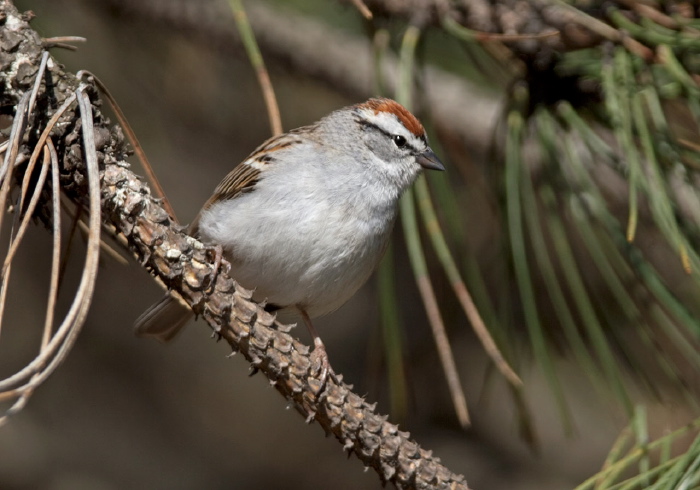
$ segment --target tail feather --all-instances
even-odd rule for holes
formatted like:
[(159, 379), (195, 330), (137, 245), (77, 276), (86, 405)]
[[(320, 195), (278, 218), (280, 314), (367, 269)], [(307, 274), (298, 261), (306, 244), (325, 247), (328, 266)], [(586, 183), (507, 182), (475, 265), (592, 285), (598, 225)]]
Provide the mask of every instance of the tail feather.
[(164, 296), (161, 300), (150, 307), (134, 322), (134, 330), (137, 337), (152, 337), (164, 343), (168, 342), (173, 339), (192, 317), (194, 313), (178, 299), (169, 293)]

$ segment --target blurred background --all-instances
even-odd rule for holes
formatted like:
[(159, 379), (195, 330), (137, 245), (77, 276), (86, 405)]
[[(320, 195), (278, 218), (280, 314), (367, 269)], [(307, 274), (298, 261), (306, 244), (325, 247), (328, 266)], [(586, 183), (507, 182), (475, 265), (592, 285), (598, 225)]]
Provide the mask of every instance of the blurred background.
[[(427, 231), (422, 233), (425, 256), (470, 409), (473, 424), (465, 431), (458, 423), (407, 252), (402, 224), (398, 224), (387, 271), (394, 280), (395, 306), (374, 277), (345, 307), (317, 322), (335, 370), (399, 425), (477, 489), (571, 489), (600, 469), (619, 434), (634, 419), (636, 442), (657, 438), (697, 418), (697, 270), (692, 248), (695, 228), (694, 159), (677, 157), (689, 170), (667, 186), (679, 190), (672, 205), (677, 221), (662, 227), (651, 189), (639, 183), (639, 205), (630, 200), (629, 175), (641, 182), (652, 173), (624, 162), (622, 122), (609, 122), (620, 108), (601, 101), (602, 87), (619, 82), (591, 52), (583, 62), (559, 54), (571, 37), (546, 43), (526, 41), (504, 56), (504, 45), (467, 44), (445, 26), (426, 29), (417, 52), (411, 101), (448, 169), (427, 182), (450, 248), (491, 332), (525, 384), (521, 391), (510, 386), (493, 366), (461, 310)], [(132, 336), (132, 322), (162, 291), (133, 259), (128, 267), (104, 258), (90, 316), (68, 360), (35, 394), (27, 407), (0, 430), (0, 489), (380, 488), (379, 480), (317, 427), (307, 426), (260, 374), (249, 378), (247, 363), (213, 340), (204, 322), (193, 324), (168, 347)], [(200, 19), (196, 13), (210, 2), (121, 2), (106, 0), (16, 0), (17, 8), (35, 11), (34, 28), (44, 37), (72, 35), (88, 39), (74, 52), (56, 49), (51, 53), (71, 71), (86, 69), (98, 76), (117, 99), (146, 151), (181, 222), (190, 222), (222, 177), (271, 133), (256, 75), (236, 38), (231, 13), (223, 3)], [(330, 111), (377, 94), (391, 95), (400, 78), (408, 20), (390, 7), (370, 26), (349, 2), (277, 1), (246, 3), (275, 88), (285, 131), (315, 121)], [(44, 304), (50, 235), (36, 226), (15, 267), (0, 351), (0, 374), (7, 375), (22, 367), (35, 353)], [(387, 313), (399, 323), (403, 368), (387, 363), (384, 344)], [(579, 135), (568, 107), (597, 135), (593, 146)], [(697, 129), (678, 108), (673, 120), (687, 132), (677, 138), (694, 139)], [(518, 185), (517, 168), (536, 184), (536, 193)], [(645, 67), (632, 55), (629, 84)], [(405, 392), (389, 381), (387, 366), (405, 382)], [(613, 61), (616, 47), (594, 45)], [(643, 148), (642, 131), (636, 126), (632, 139)], [(605, 146), (605, 160), (596, 160), (595, 145)], [(67, 284), (81, 266), (77, 252)], [(667, 164), (669, 180), (682, 170)], [(536, 112), (548, 107), (559, 119)], [(309, 344), (304, 328), (294, 332)], [(682, 453), (689, 441), (672, 446)], [(629, 215), (639, 224), (631, 231)], [(556, 222), (550, 210), (561, 210)]]

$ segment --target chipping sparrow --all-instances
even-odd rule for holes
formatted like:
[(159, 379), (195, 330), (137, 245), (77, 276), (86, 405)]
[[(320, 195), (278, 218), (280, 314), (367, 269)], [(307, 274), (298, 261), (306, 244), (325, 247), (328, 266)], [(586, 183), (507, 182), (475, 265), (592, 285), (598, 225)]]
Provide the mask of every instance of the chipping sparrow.
[[(367, 281), (385, 251), (396, 216), (399, 197), (414, 181), (422, 168), (445, 170), (428, 145), (424, 127), (409, 111), (392, 99), (374, 98), (363, 103), (335, 111), (315, 123), (269, 139), (224, 178), (190, 227), (190, 233), (205, 242), (220, 245), (231, 266), (231, 275), (243, 286), (255, 289), (254, 299), (267, 301), (266, 310), (298, 310), (314, 338), (315, 354), (320, 358), (323, 381), (330, 367), (323, 344), (313, 328), (310, 318), (320, 316), (339, 308)], [(162, 341), (169, 341), (191, 317), (192, 311), (168, 293), (135, 321), (137, 336), (152, 336)]]

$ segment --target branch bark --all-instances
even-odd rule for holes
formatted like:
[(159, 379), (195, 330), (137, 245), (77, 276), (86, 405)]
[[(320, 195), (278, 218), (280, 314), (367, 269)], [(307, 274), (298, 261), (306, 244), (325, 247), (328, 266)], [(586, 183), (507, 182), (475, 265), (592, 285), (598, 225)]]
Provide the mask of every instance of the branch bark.
[[(127, 153), (121, 129), (99, 112), (101, 103), (96, 88), (90, 84), (88, 91), (93, 103), (96, 144), (100, 160), (101, 200), (102, 222), (127, 239), (129, 248), (141, 263), (181, 296), (235, 352), (242, 353), (254, 369), (263, 372), (280, 393), (310, 422), (316, 420), (327, 433), (333, 434), (348, 452), (355, 453), (364, 464), (375, 469), (382, 481), (394, 483), (401, 488), (433, 488), (468, 489), (463, 476), (453, 473), (396, 426), (390, 423), (348, 385), (328, 380), (326, 388), (319, 393), (319, 383), (307, 347), (290, 336), (288, 327), (280, 324), (259, 305), (251, 301), (251, 293), (242, 288), (223, 270), (215, 270), (212, 250), (185, 234), (151, 195), (148, 187), (129, 169), (125, 159)], [(44, 48), (41, 38), (28, 24), (29, 15), (20, 15), (9, 0), (0, 0), (0, 65), (2, 72), (0, 100), (4, 113), (12, 114), (24, 92), (30, 89)], [(52, 134), (60, 161), (60, 180), (62, 189), (69, 198), (86, 206), (86, 168), (83, 156), (80, 119), (73, 108), (64, 115)], [(33, 121), (46, 121), (59, 104), (77, 88), (79, 80), (64, 71), (58, 63), (51, 61), (48, 66), (41, 103)], [(25, 141), (18, 162), (30, 151), (31, 141)]]

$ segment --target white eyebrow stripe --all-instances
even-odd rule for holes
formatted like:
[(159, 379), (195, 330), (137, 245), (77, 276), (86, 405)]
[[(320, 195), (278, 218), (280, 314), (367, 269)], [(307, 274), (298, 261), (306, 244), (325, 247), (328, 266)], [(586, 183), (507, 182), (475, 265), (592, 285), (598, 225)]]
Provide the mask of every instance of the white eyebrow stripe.
[(378, 126), (387, 132), (393, 134), (412, 135), (408, 129), (397, 119), (395, 115), (389, 114), (382, 112), (376, 113), (371, 110), (364, 110), (362, 116), (369, 122)]
[(398, 119), (395, 115), (384, 112), (375, 112), (374, 110), (362, 109), (360, 114), (368, 123), (374, 125), (382, 131), (389, 135), (399, 135), (404, 136), (415, 151), (420, 151), (425, 148), (426, 144), (422, 138), (417, 137), (406, 128)]

